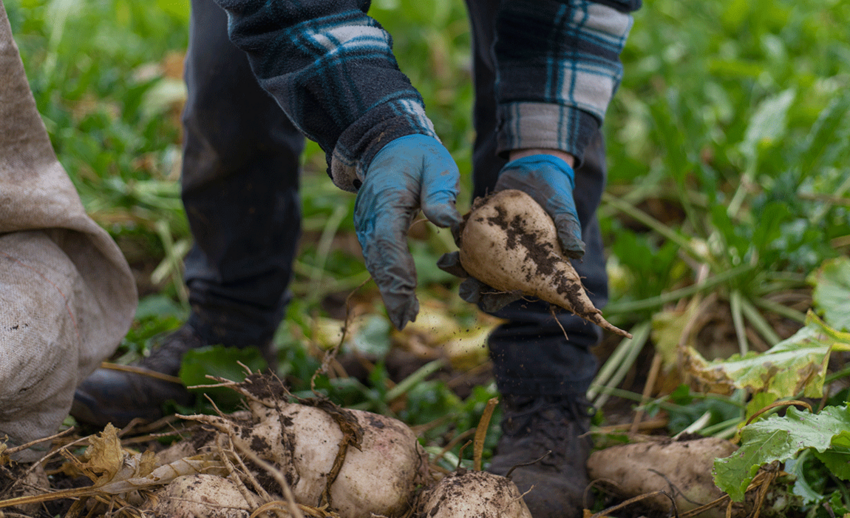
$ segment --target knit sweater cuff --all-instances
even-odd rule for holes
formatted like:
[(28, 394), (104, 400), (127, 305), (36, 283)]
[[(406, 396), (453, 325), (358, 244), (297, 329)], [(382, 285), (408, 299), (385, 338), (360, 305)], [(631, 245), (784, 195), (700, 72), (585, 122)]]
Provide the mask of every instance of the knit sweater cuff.
[(403, 98), (378, 105), (367, 112), (344, 131), (341, 135), (332, 151), (327, 157), (330, 175), (335, 185), (345, 191), (356, 192), (363, 181), (367, 170), (372, 160), (383, 147), (394, 140), (412, 134), (421, 134), (433, 137), (439, 141), (432, 123), (425, 113), (424, 106), (419, 99)]

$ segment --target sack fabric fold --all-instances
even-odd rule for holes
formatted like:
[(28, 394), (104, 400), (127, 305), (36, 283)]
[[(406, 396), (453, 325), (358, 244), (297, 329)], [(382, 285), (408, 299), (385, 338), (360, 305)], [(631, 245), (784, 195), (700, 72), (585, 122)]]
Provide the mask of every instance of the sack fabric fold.
[[(54, 434), (69, 412), (75, 387), (116, 349), (132, 321), (137, 302), (135, 282), (125, 259), (111, 237), (88, 216), (68, 175), (57, 159), (33, 98), (3, 4), (0, 0), (0, 440), (9, 435), (9, 447)], [(19, 461), (37, 461), (46, 445), (21, 452), (14, 458)]]

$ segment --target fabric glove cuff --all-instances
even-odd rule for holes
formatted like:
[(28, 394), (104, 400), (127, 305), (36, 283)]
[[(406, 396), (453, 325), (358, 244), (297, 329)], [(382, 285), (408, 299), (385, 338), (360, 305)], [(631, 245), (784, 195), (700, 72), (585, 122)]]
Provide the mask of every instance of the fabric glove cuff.
[(546, 168), (546, 166), (554, 167), (563, 173), (568, 178), (571, 189), (575, 190), (575, 173), (573, 169), (567, 162), (560, 158), (552, 155), (544, 154), (537, 154), (516, 159), (509, 162), (503, 167), (501, 174), (508, 171), (515, 170), (536, 170)]

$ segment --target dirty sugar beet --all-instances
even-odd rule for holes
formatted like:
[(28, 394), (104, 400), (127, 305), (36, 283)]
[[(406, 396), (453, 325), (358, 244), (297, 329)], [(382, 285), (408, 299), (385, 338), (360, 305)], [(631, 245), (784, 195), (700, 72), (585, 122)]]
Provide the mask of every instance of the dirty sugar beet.
[(420, 516), (426, 518), (461, 518), (465, 517), (488, 518), (531, 518), (531, 514), (515, 484), (505, 477), (485, 472), (460, 470), (447, 476), (423, 494)]
[[(247, 405), (250, 411), (247, 416), (204, 415), (182, 416), (212, 427), (278, 470), (290, 487), (295, 501), (302, 505), (332, 508), (339, 518), (366, 518), (374, 515), (399, 516), (406, 510), (414, 490), (427, 472), (427, 457), (412, 431), (400, 421), (368, 412), (341, 408), (326, 400), (303, 400), (299, 403), (289, 402), (287, 398), (254, 389), (263, 385), (263, 378), (254, 376), (248, 381), (232, 387), (248, 397)], [(267, 491), (278, 491), (281, 485), (274, 480), (260, 477)]]
[(580, 277), (560, 248), (554, 223), (548, 214), (526, 193), (516, 190), (505, 190), (475, 201), (472, 212), (466, 216), (459, 234), (460, 263), (469, 275), (501, 292), (521, 292), (523, 296), (535, 297), (567, 310), (620, 336), (631, 337), (629, 333), (612, 325), (603, 318), (600, 310), (594, 306), (582, 285)]

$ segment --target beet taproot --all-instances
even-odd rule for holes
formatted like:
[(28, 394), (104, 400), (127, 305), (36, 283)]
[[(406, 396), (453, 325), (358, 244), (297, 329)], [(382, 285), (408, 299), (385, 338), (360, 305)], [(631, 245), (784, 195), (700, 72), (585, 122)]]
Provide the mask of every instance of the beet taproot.
[(518, 190), (504, 190), (477, 201), (466, 218), (459, 234), (460, 264), (473, 277), (497, 290), (504, 292), (520, 292), (524, 296), (532, 296), (563, 308), (590, 322), (619, 335), (631, 338), (629, 333), (610, 324), (592, 302), (582, 284), (580, 277), (560, 248), (553, 219), (527, 194)]
[[(712, 474), (714, 458), (730, 456), (738, 448), (727, 440), (710, 437), (691, 440), (675, 441), (671, 440), (621, 445), (594, 452), (588, 460), (588, 471), (590, 478), (613, 481), (625, 497), (632, 497), (663, 490), (674, 496), (679, 513), (689, 511), (723, 496), (723, 492), (715, 486)], [(654, 509), (667, 512), (672, 508), (670, 499), (662, 495), (656, 495), (645, 499), (642, 503)], [(700, 514), (700, 518), (721, 518), (726, 516), (726, 506), (720, 506)]]

